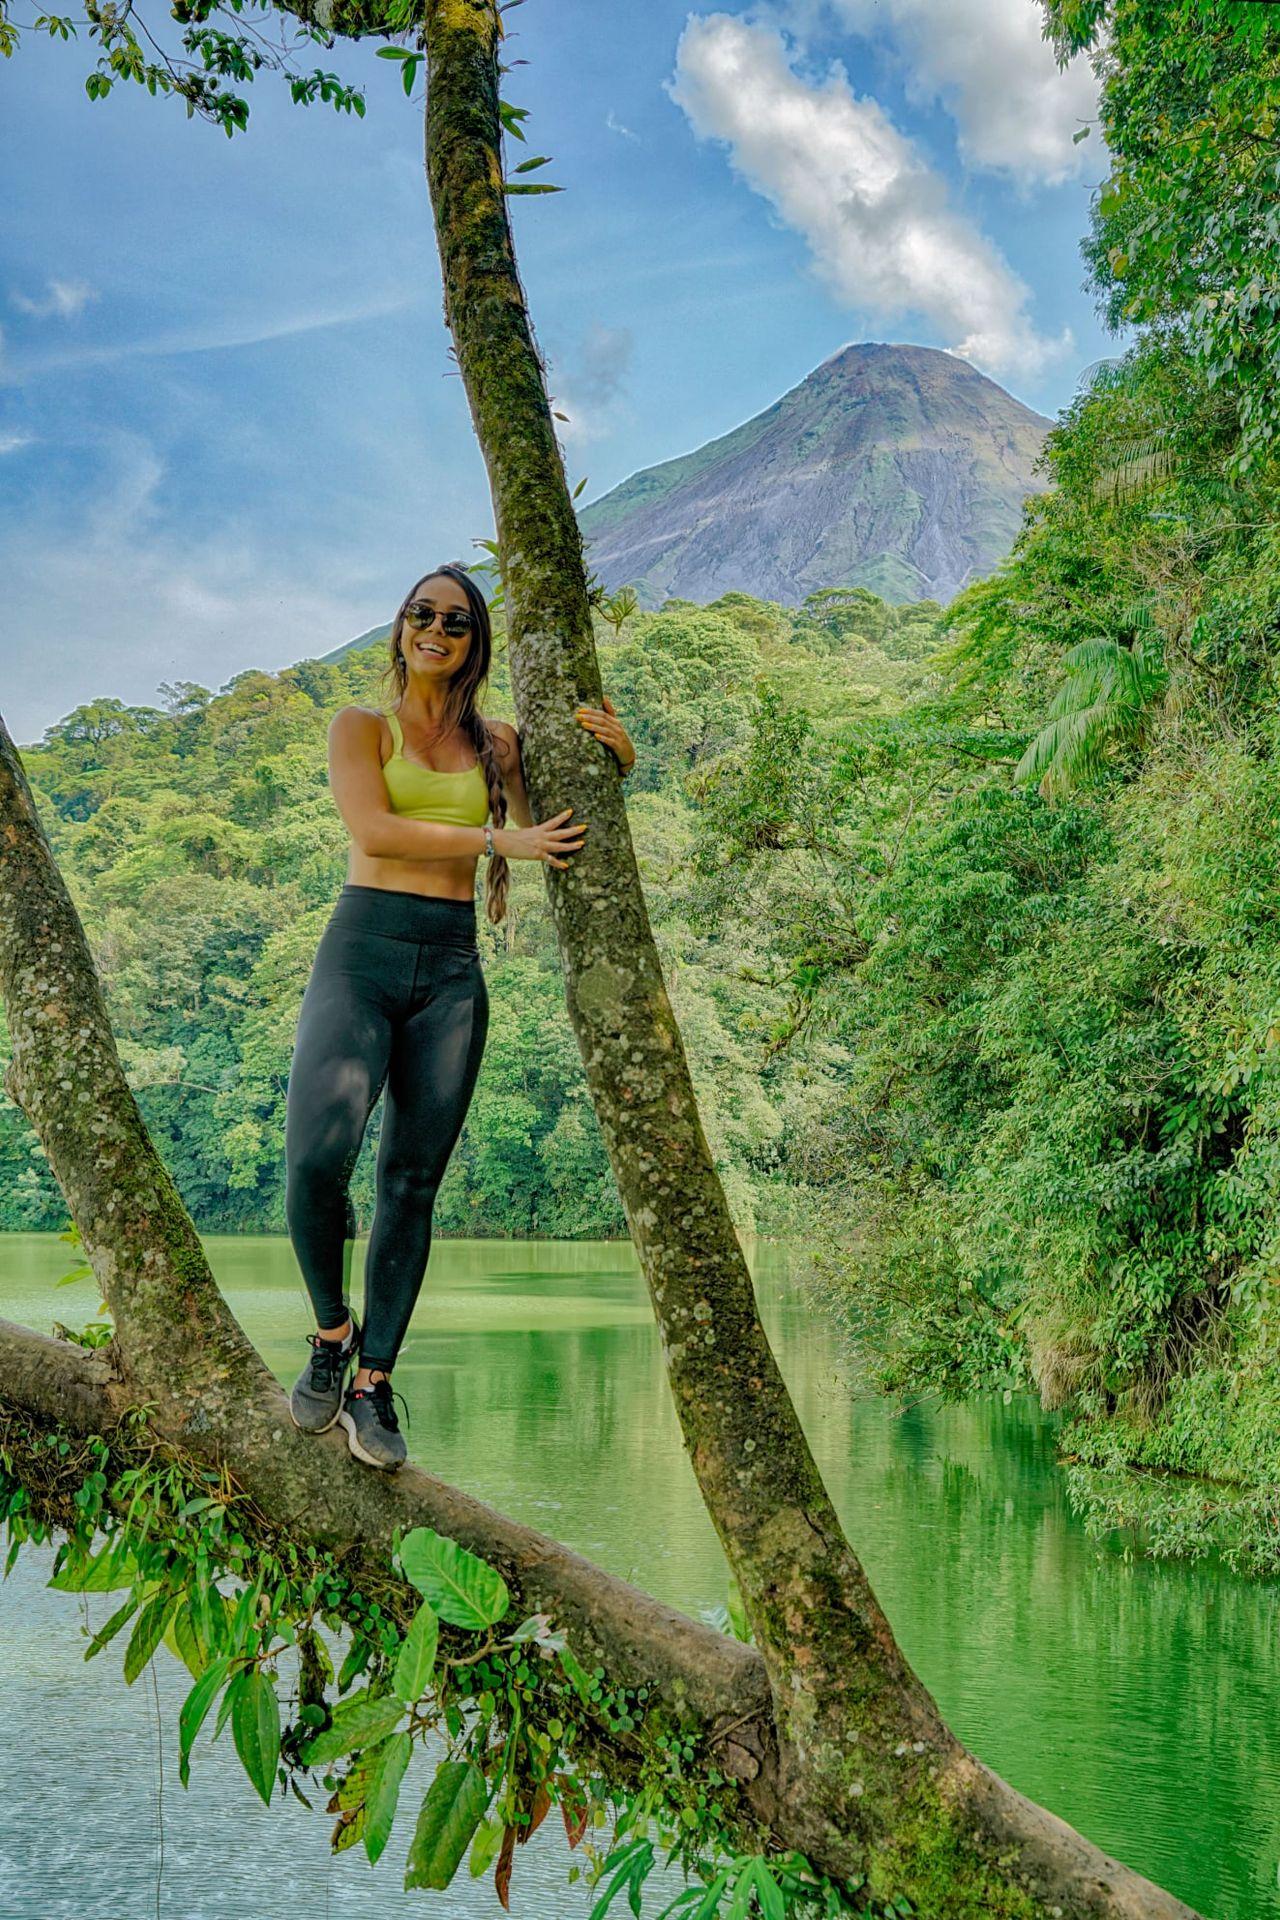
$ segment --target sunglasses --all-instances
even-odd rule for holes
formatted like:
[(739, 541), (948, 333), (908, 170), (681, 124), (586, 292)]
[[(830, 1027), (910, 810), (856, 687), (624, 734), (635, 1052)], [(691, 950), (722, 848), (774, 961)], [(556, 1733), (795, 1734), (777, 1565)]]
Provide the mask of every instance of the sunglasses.
[[(443, 634), (458, 638), (471, 631), (473, 621), (469, 610), (450, 609), (440, 615)], [(417, 601), (408, 604), (404, 610), (404, 619), (409, 626), (418, 631), (424, 631), (430, 628), (437, 616), (438, 610), (423, 602)]]

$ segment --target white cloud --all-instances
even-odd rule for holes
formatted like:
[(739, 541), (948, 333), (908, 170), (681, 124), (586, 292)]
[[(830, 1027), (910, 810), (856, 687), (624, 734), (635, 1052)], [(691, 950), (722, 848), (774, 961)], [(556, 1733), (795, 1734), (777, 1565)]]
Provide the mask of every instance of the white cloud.
[(607, 113), (605, 123), (608, 128), (632, 140), (639, 141), (640, 136), (617, 120), (611, 108)]
[(845, 26), (865, 35), (887, 35), (900, 64), (909, 97), (919, 101), (940, 100), (956, 121), (962, 155), (973, 166), (1004, 171), (1023, 182), (1057, 183), (1078, 173), (1087, 162), (1097, 165), (1099, 135), (1077, 146), (1071, 138), (1083, 122), (1095, 119), (1098, 85), (1086, 59), (1079, 56), (1060, 71), (1052, 45), (1043, 35), (1044, 14), (1038, 0), (827, 0), (833, 14)]
[(622, 391), (633, 353), (634, 339), (629, 327), (609, 327), (595, 321), (588, 329), (574, 363), (562, 367), (554, 356), (548, 356), (548, 384), (556, 411), (566, 414), (567, 420), (553, 420), (561, 447), (578, 447), (606, 436), (616, 426), (611, 412)]
[(1069, 332), (1054, 342), (1037, 333), (1026, 311), (1030, 292), (989, 239), (947, 204), (946, 185), (873, 98), (855, 96), (842, 63), (834, 60), (824, 81), (812, 84), (795, 73), (780, 33), (719, 12), (689, 19), (677, 47), (677, 72), (667, 89), (698, 135), (725, 141), (738, 171), (808, 243), (816, 272), (850, 311), (879, 318), (909, 314), (925, 317), (951, 350), (989, 370), (1030, 376), (1071, 346)]
[(66, 281), (52, 278), (47, 282), (48, 290), (43, 299), (33, 299), (15, 291), (11, 297), (12, 304), (20, 311), (34, 317), (54, 317), (65, 319), (77, 317), (88, 303), (97, 297), (96, 291), (83, 281)]
[(77, 511), (60, 515), (56, 533), (34, 516), (0, 522), (0, 575), (6, 582), (0, 623), (0, 711), (14, 740), (25, 745), (82, 702), (113, 695), (131, 704), (160, 705), (157, 689), (163, 680), (191, 679), (215, 690), (247, 667), (273, 671), (305, 657), (322, 655), (373, 624), (395, 603), (396, 588), (375, 580), (357, 533), (349, 556), (291, 541), (283, 552), (270, 527), (247, 519), (205, 529), (189, 523), (170, 524), (165, 497), (166, 463), (145, 435), (108, 430), (97, 436), (110, 468), (105, 479)]
[(21, 450), (34, 443), (35, 436), (22, 430), (5, 431), (0, 429), (0, 456), (8, 455)]

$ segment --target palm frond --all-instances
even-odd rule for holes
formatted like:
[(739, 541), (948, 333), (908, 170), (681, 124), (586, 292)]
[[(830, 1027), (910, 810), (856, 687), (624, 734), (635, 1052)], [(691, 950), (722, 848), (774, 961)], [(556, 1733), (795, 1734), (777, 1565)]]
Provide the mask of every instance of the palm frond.
[(1113, 464), (1095, 477), (1092, 490), (1094, 499), (1114, 501), (1124, 494), (1131, 494), (1170, 480), (1177, 469), (1168, 427), (1157, 427), (1143, 434), (1115, 440), (1109, 449)]
[(1046, 798), (1085, 784), (1098, 776), (1111, 749), (1140, 741), (1151, 705), (1164, 688), (1167, 676), (1156, 631), (1143, 607), (1144, 623), (1139, 643), (1131, 648), (1098, 636), (1077, 642), (1062, 658), (1066, 676), (1051, 701), (1044, 726), (1035, 735), (1015, 768), (1015, 782), (1039, 781)]

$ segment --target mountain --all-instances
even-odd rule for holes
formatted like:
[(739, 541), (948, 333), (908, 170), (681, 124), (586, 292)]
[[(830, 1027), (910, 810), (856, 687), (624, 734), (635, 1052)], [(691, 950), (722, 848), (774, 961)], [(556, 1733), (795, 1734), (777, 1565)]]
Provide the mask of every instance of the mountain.
[(993, 571), (1013, 544), (1025, 495), (1044, 486), (1031, 471), (1050, 423), (961, 359), (933, 348), (869, 343), (844, 347), (759, 415), (694, 451), (640, 471), (578, 512), (588, 561), (610, 590), (630, 582), (646, 608), (673, 596), (705, 604), (731, 589), (794, 606), (818, 588), (862, 584), (892, 602), (951, 598), (967, 581)]
[(391, 633), (393, 622), (387, 622), (379, 626), (367, 630), (351, 640), (345, 642), (319, 658), (321, 664), (333, 663), (348, 654), (360, 651), (380, 641), (386, 641)]

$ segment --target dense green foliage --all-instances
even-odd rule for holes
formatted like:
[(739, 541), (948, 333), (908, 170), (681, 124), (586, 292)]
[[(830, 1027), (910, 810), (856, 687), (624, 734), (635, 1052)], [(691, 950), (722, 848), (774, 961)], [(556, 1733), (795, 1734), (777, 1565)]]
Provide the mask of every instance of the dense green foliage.
[[(1047, 1404), (1076, 1411), (1068, 1443), (1097, 1462), (1140, 1461), (1262, 1485), (1280, 1478), (1275, 1288), (1280, 1282), (1280, 464), (1272, 443), (1278, 272), (1275, 117), (1280, 24), (1268, 10), (1231, 4), (1068, 6), (1057, 17), (1084, 37), (1106, 25), (1102, 121), (1113, 163), (1087, 251), (1112, 314), (1146, 322), (1134, 344), (1067, 408), (1045, 450), (1052, 490), (1030, 501), (1012, 560), (948, 608), (946, 641), (904, 708), (833, 731), (764, 705), (735, 783), (725, 762), (710, 774), (696, 858), (712, 872), (722, 936), (763, 938), (786, 975), (780, 1031), (794, 1052), (816, 1035), (845, 1049), (849, 1067), (820, 1123), (792, 1135), (784, 1171), (807, 1186), (825, 1221), (829, 1285), (896, 1387), (954, 1392), (1035, 1385)], [(1199, 1503), (1206, 1524), (1228, 1512), (1240, 1564), (1278, 1563), (1271, 1500)], [(1161, 1537), (1179, 1551), (1212, 1537), (1169, 1509)], [(811, 769), (797, 786), (766, 775), (798, 752)], [(1125, 1506), (1094, 1481), (1087, 1499), (1103, 1520)]]
[(1280, 232), (1280, 29), (1274, 6), (1252, 0), (1043, 0), (1049, 20), (1064, 50), (1091, 49), (1104, 80), (1101, 120), (1112, 168), (1097, 203), (1087, 257), (1105, 311), (1114, 325), (1128, 319), (1151, 329), (1175, 327), (1210, 378), (1228, 389), (1241, 432), (1230, 461), (1241, 472), (1266, 459), (1274, 444), (1280, 372), (1280, 286), (1275, 269)]
[[(162, 686), (162, 709), (102, 700), (79, 707), (22, 754), (52, 846), (86, 926), (127, 1070), (150, 1130), (201, 1230), (283, 1231), (283, 1102), (297, 1015), (315, 947), (345, 873), (347, 834), (326, 785), (326, 733), (331, 714), (345, 702), (377, 703), (385, 650), (377, 645), (327, 662), (305, 661), (278, 674), (244, 672), (217, 696), (189, 683)], [(713, 1147), (740, 1226), (781, 1225), (787, 1198), (775, 1172), (785, 1125), (803, 1130), (816, 1087), (836, 1061), (766, 1063), (768, 1044), (755, 987), (741, 977), (739, 944), (697, 924), (698, 890), (688, 865), (700, 772), (749, 738), (756, 707), (773, 686), (835, 718), (896, 705), (935, 633), (938, 608), (892, 609), (858, 592), (788, 612), (733, 594), (706, 609), (677, 601), (598, 637), (604, 682), (636, 742), (639, 764), (626, 789), (649, 905)], [(608, 1236), (626, 1226), (583, 1077), (539, 868), (515, 863), (508, 920), (496, 930), (479, 916), (492, 1011), (488, 1048), (471, 1113), (436, 1205), (439, 1230), (470, 1235)], [(61, 1226), (66, 1210), (39, 1145), (18, 1109), (0, 1100), (0, 1228), (40, 1230)], [(362, 1231), (370, 1226), (379, 1117), (376, 1112), (352, 1184)], [(498, 650), (490, 711), (511, 715), (504, 653)]]

